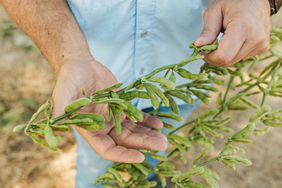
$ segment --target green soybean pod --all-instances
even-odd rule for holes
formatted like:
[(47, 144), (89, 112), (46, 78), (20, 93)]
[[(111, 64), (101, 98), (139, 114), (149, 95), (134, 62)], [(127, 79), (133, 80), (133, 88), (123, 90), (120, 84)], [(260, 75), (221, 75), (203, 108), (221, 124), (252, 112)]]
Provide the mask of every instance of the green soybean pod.
[(217, 79), (215, 76), (209, 75), (208, 78), (211, 82), (217, 85), (221, 85), (220, 86), (224, 84), (224, 81), (222, 80)]
[(267, 119), (262, 121), (265, 125), (273, 127), (282, 127), (282, 121), (276, 121), (273, 119)]
[(203, 102), (206, 104), (210, 103), (209, 102), (210, 95), (204, 92), (197, 90), (190, 89), (191, 92)]
[(257, 109), (258, 107), (255, 103), (244, 97), (243, 98), (242, 96), (241, 101), (247, 105), (248, 106), (254, 109)]
[(128, 112), (127, 111), (123, 111), (123, 112), (126, 116), (128, 118), (132, 121), (136, 123), (137, 122), (138, 122), (137, 118), (136, 120), (135, 117)]
[(69, 127), (65, 125), (49, 125), (53, 130), (58, 131), (68, 131), (69, 129)]
[(214, 109), (209, 109), (211, 110), (207, 111), (200, 113), (199, 118), (201, 119), (205, 119), (216, 114), (217, 112), (218, 114), (218, 109), (212, 108)]
[(122, 111), (118, 108), (114, 106), (110, 106), (111, 111), (114, 119), (115, 127), (115, 131), (117, 135), (121, 134), (122, 130), (121, 119), (121, 115)]
[(147, 169), (144, 165), (140, 164), (133, 164), (133, 166), (137, 169), (143, 174), (146, 176), (150, 174), (150, 169)]
[(258, 109), (257, 110), (250, 118), (250, 122), (254, 122), (260, 119), (264, 116), (269, 112), (270, 112), (271, 108), (270, 106), (266, 105), (263, 106)]
[(156, 86), (152, 84), (147, 83), (146, 86), (146, 87), (150, 88), (150, 90), (156, 94), (161, 100), (165, 106), (169, 106), (169, 101), (168, 99), (162, 91)]
[(27, 128), (28, 128), (30, 124), (36, 120), (41, 113), (45, 111), (45, 109), (49, 108), (51, 104), (49, 100), (47, 101), (42, 105), (38, 108), (38, 109), (32, 116), (26, 127)]
[(203, 52), (208, 53), (217, 49), (218, 47), (218, 40), (216, 40), (213, 44), (207, 45), (203, 45), (205, 46), (200, 47), (200, 51)]
[(151, 156), (151, 157), (159, 161), (168, 161), (168, 158), (164, 156), (162, 156), (155, 154), (153, 154), (149, 156)]
[(175, 142), (179, 144), (186, 145), (184, 146), (190, 147), (191, 145), (190, 141), (186, 138), (182, 136), (178, 135), (169, 135), (168, 137), (169, 139), (174, 141)]
[(256, 124), (252, 122), (246, 126), (244, 126), (246, 127), (242, 129), (236, 133), (231, 137), (231, 140), (242, 139), (243, 137), (243, 139), (250, 135), (251, 134), (252, 134), (256, 126)]
[(149, 87), (148, 86), (147, 84), (144, 84), (145, 88), (147, 92), (150, 97), (151, 101), (152, 104), (154, 109), (157, 109), (159, 106), (159, 102), (156, 95), (153, 90)]
[(169, 105), (172, 111), (173, 112), (177, 114), (181, 113), (180, 112), (179, 108), (177, 104), (173, 98), (169, 95), (166, 95), (166, 97), (169, 101)]
[(102, 127), (102, 125), (97, 122), (93, 122), (92, 124), (78, 124), (77, 126), (82, 128), (88, 131), (95, 132), (95, 131), (99, 131), (105, 128), (106, 127)]
[(173, 96), (182, 100), (186, 103), (189, 104), (193, 104), (194, 102), (194, 101), (191, 96), (183, 94), (183, 93), (177, 90), (168, 90), (170, 91), (166, 91), (166, 94)]
[(230, 103), (227, 105), (229, 110), (239, 111), (243, 111), (248, 109), (248, 106), (244, 103), (240, 100), (242, 99), (238, 99), (236, 100), (231, 103)]
[(203, 73), (198, 74), (194, 74), (190, 72), (183, 68), (178, 68), (176, 71), (181, 77), (192, 80), (201, 80), (207, 78), (207, 74)]
[(164, 128), (168, 129), (169, 130), (174, 130), (175, 127), (173, 125), (166, 122), (163, 122), (164, 126)]
[(122, 83), (118, 83), (116, 84), (111, 86), (107, 88), (96, 91), (95, 94), (100, 94), (112, 91), (112, 90), (120, 88), (122, 85)]
[(102, 183), (101, 185), (105, 188), (116, 188), (117, 186), (113, 184), (107, 183)]
[(174, 113), (170, 113), (160, 112), (157, 114), (157, 116), (170, 119), (173, 119), (180, 122), (181, 121), (184, 119), (179, 115)]
[(126, 109), (127, 107), (127, 106), (124, 102), (124, 100), (117, 98), (109, 98), (111, 99), (107, 98), (102, 99), (93, 101), (93, 103), (98, 104), (115, 104), (119, 106), (123, 109)]
[(89, 118), (86, 118), (82, 119), (71, 119), (65, 120), (61, 122), (58, 123), (58, 125), (67, 125), (71, 124), (78, 125), (90, 125), (94, 123), (95, 122), (91, 119)]
[(87, 118), (83, 118), (85, 119), (71, 119), (63, 121), (58, 123), (58, 125), (68, 125), (72, 124), (80, 127), (86, 130), (91, 131), (96, 131), (101, 130), (105, 128), (105, 123), (102, 121), (94, 121), (93, 119)]
[(50, 147), (45, 140), (46, 139), (43, 139), (40, 137), (39, 136), (37, 133), (28, 132), (28, 134), (32, 139), (34, 142), (53, 151), (54, 151), (54, 148), (50, 148)]
[(141, 187), (137, 186), (136, 188), (149, 188), (156, 187), (157, 186), (157, 182), (155, 181), (148, 181)]
[(126, 100), (130, 101), (136, 98), (146, 99), (150, 99), (150, 98), (149, 94), (143, 91), (131, 91), (124, 93), (120, 94), (120, 98)]
[(92, 101), (88, 98), (81, 98), (79, 99), (74, 101), (65, 107), (64, 111), (67, 113), (79, 110), (80, 109), (88, 104), (90, 104)]
[(48, 125), (46, 125), (44, 130), (44, 134), (45, 140), (49, 147), (55, 150), (57, 149), (58, 145), (58, 140), (54, 134), (52, 128)]
[(175, 83), (176, 82), (176, 78), (174, 72), (172, 72), (169, 78), (169, 80)]
[(158, 83), (162, 86), (164, 86), (169, 89), (175, 89), (175, 83), (168, 79), (164, 77), (150, 77), (152, 78), (148, 78), (147, 80), (153, 82)]
[(214, 92), (217, 92), (219, 90), (217, 88), (207, 85), (195, 85), (194, 87), (198, 89), (201, 89)]
[(123, 182), (123, 180), (121, 176), (118, 171), (111, 167), (106, 170), (113, 175), (117, 181), (122, 182)]
[(177, 176), (181, 174), (179, 171), (173, 170), (168, 170), (164, 171), (160, 171), (157, 173), (159, 176), (168, 177), (172, 177)]
[(71, 118), (72, 119), (84, 119), (86, 118), (91, 119), (98, 122), (104, 122), (104, 120), (102, 116), (101, 115), (93, 114), (74, 114), (76, 115), (72, 115)]
[(17, 125), (17, 126), (13, 128), (13, 132), (16, 133), (20, 133), (18, 132), (24, 131), (24, 130), (26, 126), (25, 124), (19, 124), (21, 125)]
[(141, 111), (139, 110), (129, 102), (126, 102), (127, 108), (128, 106), (127, 110), (124, 111), (127, 112), (130, 114), (139, 122), (143, 121), (143, 115)]

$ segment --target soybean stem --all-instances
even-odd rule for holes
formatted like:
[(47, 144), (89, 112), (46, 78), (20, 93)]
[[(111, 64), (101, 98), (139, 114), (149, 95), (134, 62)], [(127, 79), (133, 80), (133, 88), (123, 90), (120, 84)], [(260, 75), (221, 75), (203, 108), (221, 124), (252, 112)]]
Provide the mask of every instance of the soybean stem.
[(233, 81), (235, 77), (232, 75), (231, 75), (229, 80), (228, 83), (226, 91), (224, 95), (224, 96), (221, 106), (220, 111), (219, 109), (218, 113), (215, 114), (214, 118), (218, 117), (225, 109), (226, 108), (227, 98), (231, 88), (232, 84)]
[(171, 135), (180, 130), (195, 122), (197, 120), (195, 119), (182, 125), (173, 130), (168, 134)]
[(214, 157), (201, 163), (196, 165), (196, 166), (201, 167), (205, 166), (209, 164), (218, 160), (218, 156)]

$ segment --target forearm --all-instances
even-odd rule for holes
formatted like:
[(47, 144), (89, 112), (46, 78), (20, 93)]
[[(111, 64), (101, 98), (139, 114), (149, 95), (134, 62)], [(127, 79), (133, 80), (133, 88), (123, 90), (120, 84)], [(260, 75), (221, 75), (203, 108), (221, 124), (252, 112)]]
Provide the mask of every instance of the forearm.
[(0, 2), (4, 7), (12, 18), (24, 32), (26, 32), (37, 45), (53, 68), (55, 72), (58, 72), (63, 63), (70, 59), (92, 59), (91, 55), (89, 51), (87, 43), (70, 10), (65, 0), (0, 0)]

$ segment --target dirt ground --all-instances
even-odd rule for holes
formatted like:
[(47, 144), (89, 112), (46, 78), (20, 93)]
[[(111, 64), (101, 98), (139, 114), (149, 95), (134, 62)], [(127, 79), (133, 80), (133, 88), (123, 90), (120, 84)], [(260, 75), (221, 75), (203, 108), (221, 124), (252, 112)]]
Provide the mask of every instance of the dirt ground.
[[(39, 52), (32, 44), (29, 39), (7, 22), (8, 18), (2, 9), (0, 9), (0, 106), (0, 188), (69, 188), (74, 187), (76, 147), (75, 142), (70, 133), (67, 137), (62, 146), (62, 151), (54, 153), (46, 150), (35, 144), (23, 134), (14, 134), (10, 131), (14, 125), (27, 119), (37, 106), (49, 97), (55, 81), (47, 62), (43, 59)], [(253, 161), (253, 166), (246, 168), (239, 167), (237, 171), (233, 171), (221, 165), (214, 164), (213, 167), (219, 173), (221, 178), (220, 183), (222, 188), (282, 188), (282, 129), (274, 129), (264, 137), (253, 138), (254, 143), (246, 146), (247, 157)], [(282, 14), (273, 18), (274, 25), (282, 25)], [(243, 124), (245, 116), (243, 114), (239, 114), (234, 118), (238, 119), (239, 124)], [(271, 103), (272, 107), (278, 107), (282, 104), (273, 99)], [(208, 107), (201, 107), (198, 111)]]

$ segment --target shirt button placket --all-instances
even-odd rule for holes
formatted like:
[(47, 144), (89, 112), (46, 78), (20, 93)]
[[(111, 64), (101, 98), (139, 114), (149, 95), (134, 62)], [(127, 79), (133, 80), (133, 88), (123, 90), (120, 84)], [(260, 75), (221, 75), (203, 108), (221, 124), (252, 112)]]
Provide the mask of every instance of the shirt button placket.
[(155, 12), (155, 0), (136, 0), (137, 11), (136, 18), (136, 38), (135, 59), (135, 72), (137, 77), (144, 75), (145, 72), (146, 74), (146, 67), (151, 66), (147, 63), (150, 63), (152, 59), (151, 55), (152, 51), (152, 43), (150, 33), (150, 29), (153, 27), (152, 24)]

